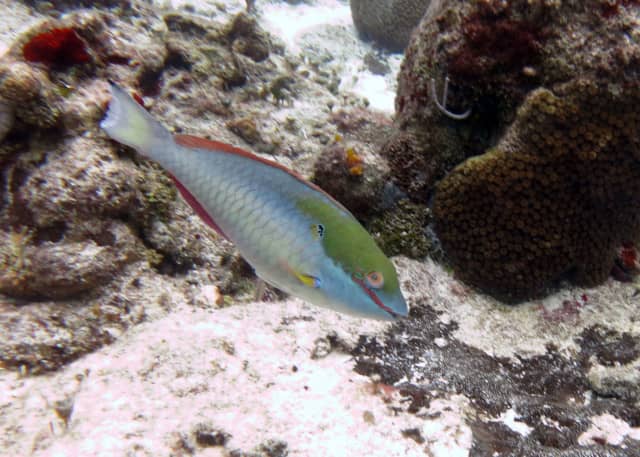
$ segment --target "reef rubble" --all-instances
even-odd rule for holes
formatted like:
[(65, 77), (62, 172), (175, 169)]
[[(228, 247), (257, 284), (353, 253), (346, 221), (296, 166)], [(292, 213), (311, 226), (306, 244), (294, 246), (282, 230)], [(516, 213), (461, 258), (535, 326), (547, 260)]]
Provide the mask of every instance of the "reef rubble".
[[(246, 2), (95, 2), (91, 10), (85, 2), (0, 2), (2, 55), (0, 63), (0, 306), (0, 456), (100, 455), (257, 457), (326, 455), (331, 456), (632, 456), (640, 454), (640, 351), (639, 294), (634, 284), (608, 280), (596, 287), (569, 285), (510, 307), (462, 282), (459, 273), (433, 260), (443, 254), (426, 227), (434, 216), (421, 202), (408, 199), (416, 189), (392, 185), (393, 160), (378, 151), (394, 127), (391, 119), (342, 84), (352, 75), (345, 56), (334, 55), (345, 36), (345, 53), (367, 56), (368, 44), (354, 52), (356, 29), (343, 23), (312, 26), (294, 46), (265, 18), (325, 7), (334, 0), (256, 2), (248, 14)], [(394, 258), (411, 311), (409, 319), (388, 323), (362, 320), (319, 309), (268, 288), (262, 301), (256, 301), (253, 273), (228, 242), (210, 233), (179, 197), (162, 169), (107, 139), (97, 125), (108, 103), (107, 79), (116, 80), (176, 133), (189, 133), (234, 143), (291, 167), (326, 187), (357, 214)], [(76, 46), (77, 60), (43, 61), (36, 52), (42, 45)], [(413, 145), (417, 138), (405, 136), (401, 145)], [(23, 50), (35, 37), (39, 47)]]

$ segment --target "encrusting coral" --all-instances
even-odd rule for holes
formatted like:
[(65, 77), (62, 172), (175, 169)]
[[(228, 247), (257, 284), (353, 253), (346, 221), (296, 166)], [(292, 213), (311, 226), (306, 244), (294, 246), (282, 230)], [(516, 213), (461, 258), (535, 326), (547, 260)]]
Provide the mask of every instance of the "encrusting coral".
[(640, 52), (637, 16), (638, 2), (617, 2), (613, 10), (599, 0), (588, 0), (579, 3), (532, 0), (459, 2), (444, 0), (430, 7), (408, 45), (398, 80), (395, 130), (381, 151), (388, 160), (394, 182), (416, 203), (433, 203), (436, 232), (458, 276), (488, 292), (512, 301), (538, 294), (564, 277), (581, 284), (595, 285), (607, 278), (614, 264), (615, 251), (625, 242), (635, 242), (640, 232), (635, 220), (640, 210), (635, 196), (638, 164), (635, 150), (639, 135), (636, 129)]
[(341, 203), (362, 220), (372, 216), (378, 210), (380, 197), (385, 180), (386, 167), (384, 162), (375, 156), (376, 164), (370, 164), (352, 147), (346, 147), (341, 142), (327, 146), (314, 165), (314, 172), (313, 181), (332, 196), (339, 196)]
[(637, 241), (640, 234), (640, 113), (637, 109), (640, 97), (637, 87), (612, 92), (608, 85), (601, 85), (585, 80), (577, 80), (559, 87), (555, 92), (542, 88), (531, 93), (519, 110), (517, 120), (496, 147), (461, 164), (439, 183), (434, 200), (434, 213), (437, 233), (460, 277), (506, 299), (518, 299), (541, 290), (554, 280), (566, 277), (582, 285), (595, 285), (606, 279), (610, 273), (619, 246), (628, 241)]

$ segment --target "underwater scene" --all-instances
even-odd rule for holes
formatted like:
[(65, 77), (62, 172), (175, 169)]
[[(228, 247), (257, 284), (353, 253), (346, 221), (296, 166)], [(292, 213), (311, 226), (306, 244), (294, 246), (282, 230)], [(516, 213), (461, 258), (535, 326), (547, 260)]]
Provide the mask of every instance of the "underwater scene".
[(615, 0), (0, 0), (0, 457), (420, 457), (640, 457), (640, 0)]

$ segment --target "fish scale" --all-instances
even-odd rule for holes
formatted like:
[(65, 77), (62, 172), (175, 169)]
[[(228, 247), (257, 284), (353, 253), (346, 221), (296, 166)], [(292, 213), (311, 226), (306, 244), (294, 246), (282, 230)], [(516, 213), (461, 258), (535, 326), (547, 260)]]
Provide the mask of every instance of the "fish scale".
[[(214, 155), (205, 150), (189, 150), (185, 148), (177, 153), (187, 163), (197, 163), (195, 177), (192, 173), (193, 167), (181, 166), (175, 176), (181, 183), (194, 183), (185, 187), (194, 195), (200, 195), (200, 202), (209, 213), (216, 215), (215, 220), (224, 233), (232, 239), (249, 262), (258, 270), (263, 270), (277, 262), (279, 258), (273, 257), (265, 263), (260, 253), (263, 246), (270, 246), (269, 251), (275, 254), (289, 245), (293, 249), (287, 257), (302, 260), (305, 256), (303, 251), (310, 251), (308, 257), (313, 258), (312, 252), (317, 245), (312, 242), (311, 232), (304, 227), (311, 225), (311, 221), (305, 221), (301, 215), (295, 220), (293, 203), (284, 200), (274, 198), (271, 182), (277, 178), (270, 173), (253, 173), (245, 167), (239, 166), (237, 162), (249, 160), (226, 154)], [(240, 182), (240, 178), (246, 182), (251, 182), (257, 191), (252, 195), (247, 191), (247, 185)], [(215, 170), (205, 181), (201, 171), (206, 169)], [(288, 193), (286, 179), (279, 187), (281, 192)], [(292, 221), (287, 228), (278, 222), (284, 220)], [(240, 223), (250, 219), (254, 221), (250, 231), (248, 223)], [(285, 173), (276, 169), (275, 173)]]
[(112, 98), (107, 115), (100, 126), (114, 139), (134, 148), (170, 172), (184, 197), (207, 223), (220, 231), (232, 242), (261, 278), (281, 289), (315, 304), (362, 316), (381, 319), (393, 319), (407, 314), (408, 310), (401, 292), (394, 267), (359, 223), (345, 208), (321, 190), (282, 166), (226, 144), (188, 136), (174, 136), (117, 86), (111, 85)]

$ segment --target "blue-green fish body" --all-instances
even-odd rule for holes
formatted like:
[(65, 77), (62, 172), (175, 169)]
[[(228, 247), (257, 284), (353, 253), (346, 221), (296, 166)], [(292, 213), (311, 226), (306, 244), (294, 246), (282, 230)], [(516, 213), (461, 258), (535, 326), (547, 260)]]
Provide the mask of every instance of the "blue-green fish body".
[(112, 98), (107, 115), (101, 125), (111, 138), (132, 147), (147, 157), (157, 162), (171, 174), (184, 197), (208, 224), (235, 244), (238, 250), (262, 279), (286, 292), (316, 304), (347, 313), (371, 318), (390, 319), (407, 315), (407, 306), (401, 292), (394, 267), (366, 231), (348, 211), (322, 190), (282, 166), (230, 145), (190, 136), (174, 136), (121, 89), (111, 85)]

